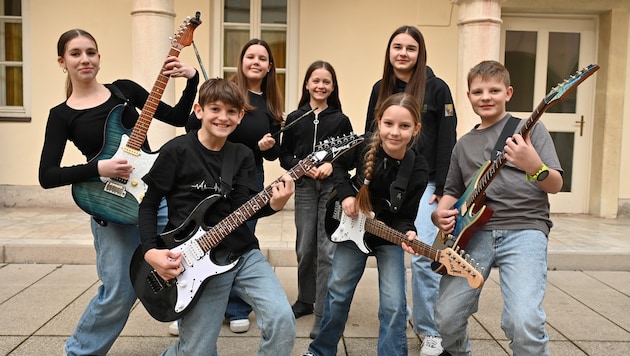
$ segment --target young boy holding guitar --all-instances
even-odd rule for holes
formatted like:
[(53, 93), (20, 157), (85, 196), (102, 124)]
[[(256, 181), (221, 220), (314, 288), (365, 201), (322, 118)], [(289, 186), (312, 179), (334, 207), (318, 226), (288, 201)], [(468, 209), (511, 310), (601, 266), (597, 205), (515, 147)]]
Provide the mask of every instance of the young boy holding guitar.
[[(468, 193), (467, 186), (481, 184), (477, 179), (482, 165), (496, 157), (494, 148), (498, 141), (503, 153), (497, 159), (508, 160), (485, 192), (485, 207), (477, 206), (477, 208), (494, 210), (494, 214), (470, 239), (464, 247), (484, 271), (486, 280), (492, 267), (498, 267), (504, 304), (501, 325), (510, 341), (510, 346), (514, 355), (549, 355), (548, 336), (545, 330), (546, 317), (542, 304), (546, 288), (547, 252), (548, 236), (551, 226), (548, 195), (559, 192), (563, 184), (562, 171), (551, 136), (542, 123), (532, 124), (533, 119), (520, 121), (521, 131), (515, 135), (513, 129), (503, 137), (502, 131), (511, 116), (506, 110), (506, 104), (513, 95), (508, 69), (496, 61), (483, 61), (471, 69), (468, 75), (468, 97), (474, 111), (481, 118), (481, 123), (459, 139), (454, 148), (443, 196), (432, 216), (433, 223), (445, 234), (453, 233), (462, 214), (483, 213), (455, 208), (458, 198)], [(436, 324), (443, 339), (442, 346), (449, 355), (471, 355), (471, 345), (467, 331), (468, 318), (477, 311), (481, 288), (471, 289), (464, 279), (445, 275), (441, 280), (438, 300), (435, 309)], [(530, 130), (523, 130), (524, 126), (532, 126)]]
[[(191, 230), (221, 224), (258, 191), (254, 185), (256, 174), (254, 157), (251, 150), (244, 145), (228, 142), (227, 137), (237, 128), (244, 115), (244, 99), (235, 84), (219, 78), (206, 81), (199, 89), (199, 102), (194, 104), (194, 111), (201, 124), (201, 128), (175, 138), (164, 145), (158, 158), (150, 171), (144, 178), (149, 187), (139, 209), (139, 225), (142, 243), (141, 250), (137, 251), (131, 266), (133, 276), (140, 276), (133, 282), (140, 299), (144, 304), (142, 287), (147, 274), (137, 271), (137, 256), (145, 260), (167, 285), (184, 272), (184, 265), (188, 266), (187, 273), (204, 264), (222, 271), (213, 275), (209, 272), (203, 288), (196, 285), (204, 283), (198, 271), (194, 278), (178, 278), (176, 286), (171, 289), (181, 293), (199, 287), (186, 313), (172, 316), (170, 320), (179, 319), (179, 340), (166, 350), (165, 355), (185, 354), (189, 355), (216, 354), (216, 345), (231, 290), (253, 307), (262, 335), (259, 353), (267, 355), (289, 355), (292, 351), (295, 335), (295, 321), (292, 310), (280, 283), (272, 268), (259, 249), (258, 241), (250, 229), (237, 216), (225, 230), (230, 232), (225, 236), (207, 242), (214, 250), (195, 260), (197, 251), (167, 249), (169, 241), (157, 238), (156, 215), (160, 200), (165, 196), (168, 204), (168, 222), (165, 235), (171, 236), (170, 244), (190, 235)], [(251, 218), (266, 216), (282, 209), (294, 191), (294, 181), (287, 173), (267, 190), (268, 205), (248, 207), (249, 211), (258, 211)], [(216, 199), (211, 206), (199, 210), (208, 199)], [(156, 310), (169, 309), (158, 303)], [(179, 298), (174, 310), (179, 311)]]

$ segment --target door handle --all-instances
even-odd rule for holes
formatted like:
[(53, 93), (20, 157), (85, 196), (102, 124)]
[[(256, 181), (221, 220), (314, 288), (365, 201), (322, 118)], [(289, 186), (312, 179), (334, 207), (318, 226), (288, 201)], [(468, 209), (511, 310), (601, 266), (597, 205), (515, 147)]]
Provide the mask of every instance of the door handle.
[(585, 122), (583, 114), (582, 116), (581, 114), (580, 121), (576, 121), (574, 122), (580, 124), (580, 137), (583, 136), (583, 130)]

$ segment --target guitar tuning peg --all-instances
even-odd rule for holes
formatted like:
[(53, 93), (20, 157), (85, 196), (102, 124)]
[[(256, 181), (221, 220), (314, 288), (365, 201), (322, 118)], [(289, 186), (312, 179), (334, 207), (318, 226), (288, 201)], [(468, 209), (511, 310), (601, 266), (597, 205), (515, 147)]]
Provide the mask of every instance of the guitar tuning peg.
[(464, 256), (465, 260), (469, 260), (470, 259), (470, 255), (469, 254), (465, 254), (465, 258)]

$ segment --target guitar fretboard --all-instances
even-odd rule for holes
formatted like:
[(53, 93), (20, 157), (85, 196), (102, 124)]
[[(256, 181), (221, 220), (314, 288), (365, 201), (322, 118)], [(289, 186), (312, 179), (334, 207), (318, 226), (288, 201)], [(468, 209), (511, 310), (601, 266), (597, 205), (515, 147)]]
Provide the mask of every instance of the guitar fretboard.
[(372, 234), (380, 237), (388, 241), (399, 245), (403, 242), (414, 250), (414, 252), (429, 258), (434, 261), (439, 260), (440, 251), (427, 244), (424, 243), (416, 239), (410, 241), (406, 235), (382, 223), (375, 219), (367, 218), (365, 225), (365, 230)]
[[(137, 121), (133, 129), (130, 137), (126, 145), (126, 148), (139, 152), (143, 143), (146, 139), (147, 133), (150, 125), (164, 92), (169, 79), (170, 78), (162, 73), (167, 69), (165, 68), (166, 60), (163, 66), (144, 105)], [(172, 47), (169, 52), (168, 56), (179, 56), (180, 50)]]
[[(273, 185), (280, 182), (280, 177), (273, 182), (221, 221), (198, 238), (196, 241), (205, 254), (216, 246), (227, 236), (246, 221), (268, 203), (271, 198), (272, 194)], [(302, 160), (287, 173), (293, 180), (297, 180), (312, 168), (316, 164), (308, 157)]]

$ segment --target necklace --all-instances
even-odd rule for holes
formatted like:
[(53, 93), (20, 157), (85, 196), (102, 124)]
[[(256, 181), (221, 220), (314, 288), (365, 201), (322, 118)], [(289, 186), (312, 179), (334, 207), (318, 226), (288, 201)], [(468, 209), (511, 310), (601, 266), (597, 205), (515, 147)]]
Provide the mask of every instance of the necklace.
[(249, 89), (248, 90), (248, 91), (257, 95), (261, 95), (264, 93), (261, 91), (256, 91)]

